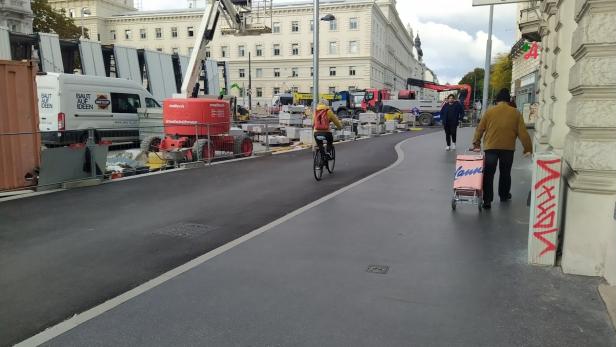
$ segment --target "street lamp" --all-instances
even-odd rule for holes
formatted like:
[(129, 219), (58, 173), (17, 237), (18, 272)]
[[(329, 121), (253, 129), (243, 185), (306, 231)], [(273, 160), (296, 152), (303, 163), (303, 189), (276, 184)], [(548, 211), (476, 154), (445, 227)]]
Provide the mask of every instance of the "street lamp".
[(319, 99), (319, 35), (320, 21), (333, 21), (336, 19), (334, 15), (328, 14), (321, 18), (319, 12), (319, 0), (314, 0), (314, 16), (313, 20), (314, 24), (313, 33), (313, 48), (314, 46), (313, 58), (313, 112), (315, 112)]
[(86, 7), (82, 7), (81, 10), (81, 38), (83, 39), (85, 38), (84, 31), (84, 16), (87, 15), (91, 15), (91, 13), (90, 9)]

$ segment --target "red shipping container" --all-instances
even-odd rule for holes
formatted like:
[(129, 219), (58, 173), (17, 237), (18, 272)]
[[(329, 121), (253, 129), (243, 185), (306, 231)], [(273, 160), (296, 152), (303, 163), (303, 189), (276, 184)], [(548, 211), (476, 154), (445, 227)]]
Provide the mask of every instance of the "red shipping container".
[(39, 130), (39, 120), (38, 105), (35, 79), (37, 68), (32, 62), (21, 62), (0, 60), (0, 190), (12, 190), (31, 186), (36, 183), (35, 172), (40, 165), (41, 145)]

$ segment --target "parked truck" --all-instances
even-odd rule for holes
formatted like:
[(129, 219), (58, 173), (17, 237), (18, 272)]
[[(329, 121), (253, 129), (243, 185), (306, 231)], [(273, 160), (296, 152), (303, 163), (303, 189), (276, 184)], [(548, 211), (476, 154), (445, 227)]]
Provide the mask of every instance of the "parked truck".
[(380, 89), (370, 88), (365, 90), (364, 95), (364, 99), (362, 100), (361, 107), (363, 111), (377, 111), (377, 104), (386, 100), (391, 100), (391, 94), (390, 90), (386, 89)]
[(366, 92), (360, 91), (342, 91), (337, 93), (336, 94), (334, 99), (331, 103), (332, 111), (337, 114), (339, 118), (346, 118), (355, 116), (362, 112), (361, 104)]

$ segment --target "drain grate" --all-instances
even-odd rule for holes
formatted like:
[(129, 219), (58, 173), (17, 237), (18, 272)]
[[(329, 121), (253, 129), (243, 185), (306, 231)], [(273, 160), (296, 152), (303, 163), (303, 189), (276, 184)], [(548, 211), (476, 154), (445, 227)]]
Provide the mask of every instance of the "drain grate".
[(387, 273), (389, 270), (389, 266), (383, 265), (369, 265), (366, 271), (370, 273), (381, 274), (387, 274)]
[(202, 235), (217, 229), (216, 227), (208, 225), (193, 223), (180, 223), (178, 224), (172, 225), (156, 231), (153, 233), (160, 235), (173, 236), (175, 237), (190, 238)]

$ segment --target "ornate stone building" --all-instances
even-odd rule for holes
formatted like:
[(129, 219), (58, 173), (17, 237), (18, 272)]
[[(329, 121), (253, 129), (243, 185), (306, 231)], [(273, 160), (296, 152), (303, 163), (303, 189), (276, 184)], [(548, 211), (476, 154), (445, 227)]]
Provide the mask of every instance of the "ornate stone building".
[(542, 46), (539, 87), (540, 117), (536, 125), (535, 146), (536, 151), (552, 151), (562, 155), (565, 163), (565, 193), (562, 256), (562, 268), (567, 273), (605, 277), (611, 284), (616, 284), (616, 0), (544, 0), (539, 4), (540, 22), (539, 32)]
[(5, 27), (14, 32), (30, 34), (32, 31), (33, 14), (31, 8), (29, 0), (0, 0), (0, 27)]
[[(332, 22), (321, 22), (320, 41), (320, 92), (342, 91), (352, 88), (386, 88), (397, 90), (405, 88), (407, 77), (437, 79), (433, 72), (420, 60), (411, 30), (403, 24), (396, 9), (396, 0), (321, 0), (321, 14), (333, 13), (337, 19)], [(272, 25), (273, 34), (249, 37), (224, 36), (218, 31), (209, 46), (209, 55), (212, 59), (229, 62), (231, 83), (248, 86), (248, 54), (252, 59), (253, 101), (264, 103), (270, 102), (273, 94), (290, 90), (310, 92), (312, 85), (312, 47), (313, 9), (311, 1), (274, 2)], [(63, 8), (81, 25), (81, 8), (88, 8), (92, 14), (83, 19), (92, 39), (97, 39), (104, 44), (112, 44), (189, 55), (192, 51), (204, 9), (195, 8), (155, 11), (135, 11), (133, 0), (49, 0), (56, 9)], [(427, 91), (426, 96), (433, 96)]]

